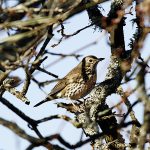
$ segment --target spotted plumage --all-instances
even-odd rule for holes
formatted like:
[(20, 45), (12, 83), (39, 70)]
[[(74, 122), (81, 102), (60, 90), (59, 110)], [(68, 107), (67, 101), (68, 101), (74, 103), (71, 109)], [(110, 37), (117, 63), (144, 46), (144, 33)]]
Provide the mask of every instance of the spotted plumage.
[(45, 100), (42, 101), (35, 105), (35, 107), (36, 107), (48, 101), (49, 101), (60, 98), (64, 98), (68, 99), (77, 100), (84, 97), (85, 96), (93, 89), (96, 83), (97, 76), (97, 72), (96, 67), (99, 61), (101, 61), (105, 58), (98, 58), (94, 56), (88, 56), (84, 58), (83, 58), (81, 62), (73, 69), (63, 78), (60, 80), (58, 82), (48, 95)]

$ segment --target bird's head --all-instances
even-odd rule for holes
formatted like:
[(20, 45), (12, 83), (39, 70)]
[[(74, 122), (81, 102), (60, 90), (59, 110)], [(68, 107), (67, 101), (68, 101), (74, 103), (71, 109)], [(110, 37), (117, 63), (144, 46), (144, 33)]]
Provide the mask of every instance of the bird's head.
[(82, 60), (83, 66), (85, 66), (85, 69), (87, 67), (88, 68), (95, 69), (97, 65), (100, 61), (104, 60), (104, 58), (98, 58), (95, 56), (92, 55), (88, 56), (82, 59), (84, 60)]
[(96, 67), (98, 63), (104, 59), (105, 58), (97, 58), (96, 56), (90, 55), (91, 56), (87, 56), (84, 58), (83, 59), (81, 63), (82, 65), (82, 72), (88, 74), (92, 74), (90, 73), (95, 74), (96, 72)]

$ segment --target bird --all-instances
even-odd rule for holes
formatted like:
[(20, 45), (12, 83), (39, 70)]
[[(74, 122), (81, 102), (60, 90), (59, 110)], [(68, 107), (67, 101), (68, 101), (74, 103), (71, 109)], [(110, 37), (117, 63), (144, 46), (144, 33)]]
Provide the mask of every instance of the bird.
[(90, 92), (95, 86), (97, 78), (97, 64), (101, 61), (105, 59), (103, 58), (98, 58), (95, 56), (91, 55), (83, 58), (81, 62), (74, 68), (64, 77), (58, 81), (58, 82), (51, 91), (45, 99), (35, 105), (34, 107), (36, 107), (46, 102), (57, 99), (62, 98), (64, 98), (72, 100), (78, 100), (84, 97), (90, 93)]

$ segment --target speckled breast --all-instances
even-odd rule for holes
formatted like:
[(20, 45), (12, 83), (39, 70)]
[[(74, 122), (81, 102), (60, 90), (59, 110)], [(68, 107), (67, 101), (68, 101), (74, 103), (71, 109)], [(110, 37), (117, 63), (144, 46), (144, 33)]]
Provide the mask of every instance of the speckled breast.
[(88, 94), (89, 94), (90, 91), (94, 88), (96, 81), (96, 77), (94, 76), (92, 76), (89, 80), (85, 82), (86, 81), (82, 81), (77, 83), (72, 83), (66, 86), (67, 87), (63, 90), (65, 90), (64, 97), (67, 97), (65, 98), (76, 100), (82, 98)]

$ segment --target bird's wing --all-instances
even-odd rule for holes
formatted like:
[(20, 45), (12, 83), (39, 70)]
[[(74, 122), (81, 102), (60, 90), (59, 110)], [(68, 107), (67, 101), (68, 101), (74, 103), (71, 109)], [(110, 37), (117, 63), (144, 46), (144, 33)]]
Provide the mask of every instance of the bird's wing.
[(49, 95), (53, 95), (57, 93), (66, 87), (67, 83), (67, 81), (64, 77), (63, 79), (59, 80), (57, 84), (55, 86), (51, 91)]
[(55, 86), (51, 91), (49, 95), (50, 95), (50, 96), (55, 94), (59, 92), (65, 88), (68, 84), (73, 83), (75, 83), (79, 80), (77, 79), (81, 77), (80, 76), (79, 72), (71, 73), (70, 71), (70, 73), (66, 75), (63, 79), (59, 80), (57, 84)]

